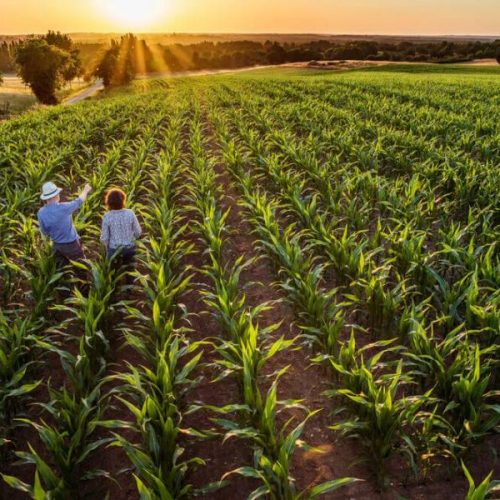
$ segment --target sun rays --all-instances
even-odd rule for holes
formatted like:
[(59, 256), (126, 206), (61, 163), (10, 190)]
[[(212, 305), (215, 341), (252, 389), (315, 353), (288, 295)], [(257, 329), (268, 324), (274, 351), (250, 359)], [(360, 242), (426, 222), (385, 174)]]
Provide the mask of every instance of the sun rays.
[(96, 6), (105, 16), (119, 28), (128, 29), (146, 29), (150, 28), (160, 20), (166, 17), (169, 12), (171, 4), (169, 0), (95, 0)]

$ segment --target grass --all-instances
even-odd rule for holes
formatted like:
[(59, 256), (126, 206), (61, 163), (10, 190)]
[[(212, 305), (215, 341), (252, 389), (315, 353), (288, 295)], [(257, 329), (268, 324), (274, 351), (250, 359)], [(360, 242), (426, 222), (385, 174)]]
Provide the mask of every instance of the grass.
[[(322, 77), (334, 78), (341, 77), (355, 73), (360, 74), (387, 73), (391, 74), (400, 73), (406, 74), (445, 75), (453, 76), (470, 75), (478, 77), (482, 75), (493, 76), (500, 75), (500, 65), (477, 66), (460, 64), (417, 64), (392, 63), (342, 70), (330, 70), (315, 68), (298, 68), (286, 67), (257, 69), (243, 74), (237, 75), (238, 78), (261, 78), (274, 77), (279, 78), (312, 77)], [(216, 75), (215, 78), (221, 78), (228, 77), (228, 75)]]
[(0, 110), (4, 110), (6, 106), (9, 112), (15, 115), (26, 111), (36, 105), (36, 98), (31, 95), (27, 95), (16, 93), (0, 92)]
[[(38, 103), (36, 98), (28, 87), (24, 85), (21, 79), (14, 75), (2, 75), (3, 82), (0, 86), (0, 110), (7, 106), (9, 113), (13, 115), (17, 115), (28, 110), (36, 107)], [(71, 87), (66, 87), (57, 93), (58, 98), (62, 100), (88, 86), (87, 82), (74, 82)]]
[(382, 66), (375, 66), (363, 69), (362, 71), (372, 72), (395, 73), (424, 74), (462, 75), (471, 75), (475, 76), (484, 75), (500, 75), (500, 65), (478, 65), (478, 66), (463, 64), (409, 64), (390, 64)]
[(11, 113), (17, 114), (28, 109), (36, 104), (36, 98), (32, 95), (30, 90), (26, 88), (19, 78), (11, 75), (3, 75), (3, 84), (0, 85), (0, 109), (4, 109), (4, 106), (8, 106)]

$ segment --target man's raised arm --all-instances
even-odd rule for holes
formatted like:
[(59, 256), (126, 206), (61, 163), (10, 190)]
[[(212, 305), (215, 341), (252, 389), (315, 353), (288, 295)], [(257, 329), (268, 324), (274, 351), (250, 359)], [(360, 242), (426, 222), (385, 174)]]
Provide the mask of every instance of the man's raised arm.
[(87, 183), (84, 187), (81, 193), (78, 198), (79, 198), (83, 201), (82, 202), (86, 201), (87, 198), (89, 193), (92, 191), (92, 187)]
[(64, 203), (60, 206), (64, 206), (69, 213), (72, 213), (80, 208), (85, 200), (87, 199), (89, 193), (91, 192), (92, 188), (89, 184), (86, 184), (83, 189), (82, 191), (76, 199), (70, 202)]

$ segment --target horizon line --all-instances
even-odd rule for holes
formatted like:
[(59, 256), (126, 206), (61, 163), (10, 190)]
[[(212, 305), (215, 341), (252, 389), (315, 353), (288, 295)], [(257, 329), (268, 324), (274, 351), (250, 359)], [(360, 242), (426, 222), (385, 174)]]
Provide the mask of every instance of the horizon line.
[[(500, 34), (440, 33), (441, 34), (418, 33), (336, 33), (314, 32), (270, 32), (266, 31), (260, 32), (217, 32), (205, 31), (201, 32), (179, 31), (140, 31), (136, 30), (112, 31), (64, 31), (55, 29), (47, 28), (47, 30), (57, 31), (71, 35), (108, 35), (132, 33), (141, 35), (145, 35), (194, 36), (266, 36), (322, 36), (326, 37), (341, 36), (368, 36), (391, 37), (464, 37), (478, 38), (481, 37), (496, 38), (500, 39)], [(41, 35), (45, 32), (18, 32), (13, 34), (5, 33), (0, 33), (0, 36), (18, 36)]]

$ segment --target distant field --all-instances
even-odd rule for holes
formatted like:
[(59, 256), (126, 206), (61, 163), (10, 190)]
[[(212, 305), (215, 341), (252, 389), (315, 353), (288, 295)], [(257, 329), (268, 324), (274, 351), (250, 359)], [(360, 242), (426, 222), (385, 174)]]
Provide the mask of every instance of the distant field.
[(32, 94), (30, 89), (26, 87), (18, 77), (11, 75), (3, 75), (3, 83), (0, 87), (0, 109), (2, 109), (5, 104), (8, 104), (11, 112), (16, 113), (23, 111), (34, 105), (36, 103), (36, 99)]
[[(0, 405), (0, 498), (16, 498), (12, 485), (37, 498), (109, 498), (116, 500), (199, 498), (214, 500), (252, 498), (410, 500), (482, 498), (478, 492), (471, 497), (462, 461), (478, 485), (490, 473), (500, 479), (500, 409), (498, 405), (500, 329), (500, 69), (487, 67), (392, 65), (343, 71), (293, 68), (262, 69), (237, 74), (143, 80), (75, 105), (45, 108), (0, 124)], [(75, 219), (90, 262), (88, 297), (57, 273), (50, 248), (39, 239), (36, 221), (41, 183), (52, 179), (64, 187), (64, 197), (73, 198), (85, 181), (95, 188)], [(122, 186), (145, 231), (138, 245), (137, 269), (130, 288), (104, 257), (99, 241), (104, 195), (111, 186)]]
[[(20, 78), (14, 75), (3, 75), (3, 84), (0, 85), (0, 110), (7, 104), (11, 113), (16, 114), (20, 113), (36, 105), (37, 101), (30, 88), (25, 85)], [(61, 90), (58, 94), (59, 98), (63, 99), (68, 95), (87, 86), (88, 84), (82, 81), (74, 81), (71, 86), (69, 86)]]
[[(279, 67), (259, 68), (248, 72), (240, 76), (249, 78), (258, 77), (270, 77), (281, 78), (296, 77), (301, 78), (318, 77), (345, 78), (349, 79), (366, 76), (368, 78), (373, 78), (373, 73), (386, 74), (388, 78), (393, 79), (395, 74), (399, 74), (403, 76), (408, 74), (436, 76), (440, 76), (440, 81), (445, 76), (458, 77), (462, 76), (471, 77), (476, 76), (480, 78), (487, 77), (493, 87), (500, 84), (500, 80), (491, 79), (492, 76), (500, 76), (500, 65), (464, 64), (437, 64), (380, 62), (374, 63), (359, 61), (351, 61), (355, 64), (350, 67), (350, 60), (346, 63), (332, 68), (317, 66), (310, 67), (308, 63), (298, 63), (286, 64)], [(231, 75), (222, 75), (220, 77), (227, 77)]]
[[(470, 63), (454, 64), (413, 64), (395, 63), (386, 66), (372, 67), (366, 69), (371, 72), (396, 73), (412, 73), (454, 75), (458, 76), (463, 75), (492, 75), (500, 76), (500, 65), (496, 64), (474, 64)], [(493, 80), (492, 85), (496, 84)], [(499, 80), (498, 85), (500, 85)]]

